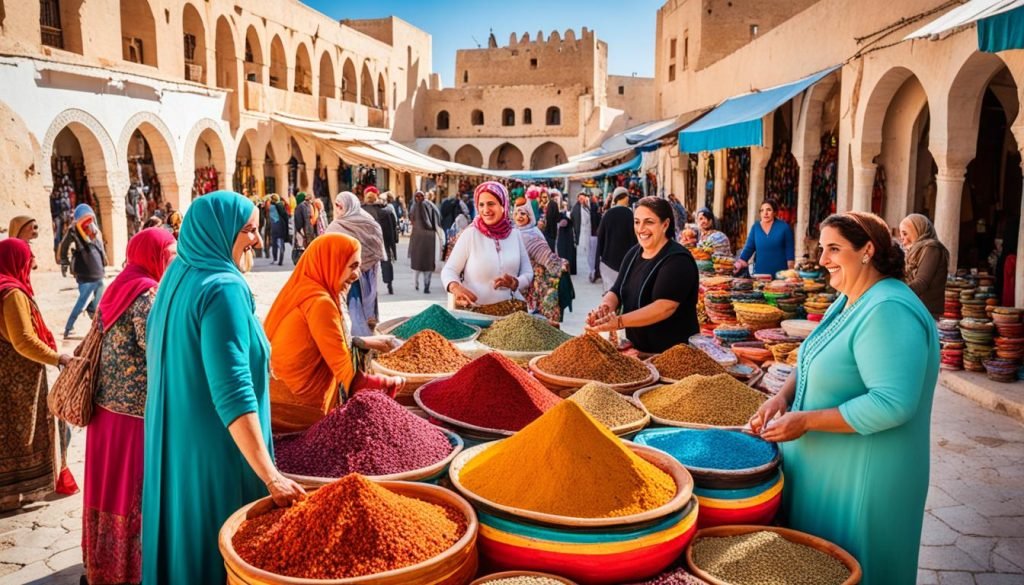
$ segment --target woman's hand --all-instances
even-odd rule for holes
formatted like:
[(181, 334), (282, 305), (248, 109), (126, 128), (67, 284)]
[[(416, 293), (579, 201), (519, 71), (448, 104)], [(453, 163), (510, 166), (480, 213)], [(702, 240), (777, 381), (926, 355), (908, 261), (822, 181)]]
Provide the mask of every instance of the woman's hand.
[(448, 292), (454, 296), (455, 304), (461, 307), (470, 306), (476, 303), (477, 297), (474, 293), (460, 283), (454, 282), (448, 287)]
[(774, 442), (780, 442), (791, 441), (799, 438), (805, 434), (808, 430), (808, 412), (789, 412), (776, 419), (770, 421), (765, 424), (760, 434), (761, 438), (767, 441)]
[(374, 335), (359, 338), (364, 348), (368, 350), (373, 350), (382, 353), (386, 353), (398, 347), (400, 344), (397, 338), (392, 335)]
[(750, 419), (748, 423), (754, 433), (759, 434), (762, 432), (766, 424), (778, 415), (783, 415), (788, 411), (789, 405), (785, 397), (780, 394), (777, 394), (761, 404), (756, 413)]
[(68, 354), (59, 354), (58, 359), (58, 366), (63, 367), (67, 366), (74, 358)]
[(279, 507), (290, 507), (294, 502), (302, 500), (306, 495), (305, 490), (296, 482), (278, 473), (276, 473), (274, 478), (267, 482), (266, 486), (275, 505)]
[(519, 282), (516, 277), (508, 274), (504, 274), (493, 281), (493, 288), (496, 290), (502, 288), (512, 290), (517, 290)]
[(591, 327), (599, 324), (605, 322), (610, 315), (614, 315), (615, 311), (609, 304), (601, 303), (590, 312), (588, 314), (586, 318), (586, 325)]
[(733, 267), (734, 265), (734, 273), (737, 273), (749, 266), (749, 263), (739, 258), (734, 261)]

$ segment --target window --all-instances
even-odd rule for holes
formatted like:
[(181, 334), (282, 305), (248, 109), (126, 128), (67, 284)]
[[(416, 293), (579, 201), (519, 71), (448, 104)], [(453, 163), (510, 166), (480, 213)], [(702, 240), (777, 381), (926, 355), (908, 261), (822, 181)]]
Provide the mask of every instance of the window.
[(682, 63), (682, 67), (684, 70), (688, 68), (689, 44), (688, 41), (688, 31), (684, 35)]
[(484, 113), (480, 110), (474, 110), (471, 114), (471, 124), (474, 126), (480, 126), (484, 125)]
[(675, 79), (676, 75), (676, 68), (674, 64), (670, 65), (669, 64), (668, 73), (668, 81), (672, 83)]
[(463, 83), (468, 83), (469, 78), (468, 71), (464, 71), (463, 74)]
[(522, 121), (524, 125), (532, 124), (532, 110), (529, 108), (525, 108), (523, 112)]
[(60, 11), (59, 0), (40, 0), (40, 12), (41, 40), (43, 45), (63, 49), (63, 38), (61, 26)]
[(669, 58), (673, 60), (676, 56), (677, 48), (677, 39), (674, 38), (670, 40), (669, 54)]
[(515, 126), (515, 115), (514, 111), (510, 108), (505, 108), (502, 112), (502, 126)]
[(184, 54), (185, 63), (190, 64), (194, 63), (195, 59), (196, 46), (197, 44), (195, 35), (188, 33), (183, 34)]
[(445, 130), (449, 129), (450, 125), (450, 118), (449, 114), (446, 110), (442, 110), (437, 114), (436, 123), (436, 129), (441, 130)]
[(751, 24), (749, 28), (750, 28), (750, 36), (751, 40), (755, 39), (758, 35), (759, 31), (759, 27), (758, 24)]
[(553, 106), (547, 109), (546, 118), (546, 124), (550, 126), (551, 125), (561, 125), (560, 114), (560, 108)]
[(538, 67), (538, 59), (536, 58), (531, 58), (530, 61), (530, 68), (533, 69), (537, 69)]
[(624, 95), (624, 91), (625, 89), (624, 85), (619, 85), (618, 88), (618, 95)]

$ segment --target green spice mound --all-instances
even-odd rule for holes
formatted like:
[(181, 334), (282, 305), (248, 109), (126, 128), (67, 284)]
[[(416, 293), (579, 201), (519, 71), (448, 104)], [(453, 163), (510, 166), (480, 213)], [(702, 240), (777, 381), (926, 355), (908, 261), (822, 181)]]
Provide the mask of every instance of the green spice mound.
[(504, 319), (496, 322), (482, 332), (478, 340), (489, 347), (500, 350), (523, 352), (537, 352), (552, 351), (566, 341), (572, 338), (572, 336), (552, 326), (544, 320), (533, 317), (524, 312), (517, 312)]
[(462, 339), (473, 335), (474, 329), (459, 321), (450, 313), (440, 305), (431, 305), (426, 309), (409, 319), (390, 333), (404, 340), (408, 339), (423, 330), (430, 329), (449, 340)]
[(850, 571), (841, 561), (829, 554), (809, 546), (790, 541), (775, 532), (767, 531), (759, 531), (741, 535), (726, 537), (699, 537), (693, 544), (692, 552), (694, 564), (704, 571), (720, 580), (736, 585), (840, 585), (850, 577)]
[(644, 412), (625, 397), (606, 385), (596, 382), (592, 382), (585, 385), (568, 398), (579, 405), (602, 424), (611, 429), (637, 422), (645, 416)]

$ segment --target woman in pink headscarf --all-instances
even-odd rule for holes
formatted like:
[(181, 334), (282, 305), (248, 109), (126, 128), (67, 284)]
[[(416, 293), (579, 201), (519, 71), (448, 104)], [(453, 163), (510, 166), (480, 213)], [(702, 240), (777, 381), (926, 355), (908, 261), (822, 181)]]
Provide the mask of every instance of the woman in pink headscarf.
[(513, 299), (524, 300), (521, 291), (529, 287), (533, 279), (533, 271), (530, 260), (519, 230), (514, 229), (509, 212), (508, 192), (502, 184), (494, 181), (487, 181), (479, 185), (474, 191), (474, 202), (478, 213), (472, 224), (465, 229), (455, 245), (442, 271), (441, 275), (446, 291), (454, 296), (457, 306), (485, 305)]
[(146, 228), (128, 242), (126, 267), (107, 288), (99, 306), (98, 315), (103, 331), (103, 337), (94, 413), (87, 430), (82, 551), (88, 583), (141, 583), (140, 512), (143, 472), (143, 421), (147, 392), (146, 344), (146, 324), (157, 285), (175, 255), (177, 241), (169, 231), (159, 228)]

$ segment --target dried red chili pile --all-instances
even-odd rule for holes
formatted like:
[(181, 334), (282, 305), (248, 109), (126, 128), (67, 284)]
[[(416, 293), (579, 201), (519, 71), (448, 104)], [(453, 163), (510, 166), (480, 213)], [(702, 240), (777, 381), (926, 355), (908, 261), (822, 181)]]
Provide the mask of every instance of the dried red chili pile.
[(404, 472), (429, 466), (441, 461), (450, 454), (452, 447), (446, 435), (425, 420), (412, 414), (388, 396), (378, 392), (361, 392), (356, 394), (343, 406), (332, 411), (324, 418), (301, 434), (275, 437), (275, 459), (280, 469), (285, 472), (300, 475), (333, 478), (341, 477), (351, 473), (361, 473), (367, 475), (385, 475)]
[(465, 516), (456, 509), (396, 494), (358, 474), (351, 474), (314, 492), (311, 496), (289, 508), (276, 510), (243, 523), (232, 539), (236, 553), (249, 564), (274, 574), (309, 579), (340, 579), (370, 575), (410, 566), (434, 558), (452, 547), (464, 534), (467, 528)]
[(420, 390), (420, 399), (425, 406), (435, 412), (455, 420), (481, 427), (511, 431), (518, 431), (560, 402), (560, 398), (551, 392), (511, 360), (496, 352), (490, 352), (479, 357), (464, 367), (452, 377), (431, 383)]

